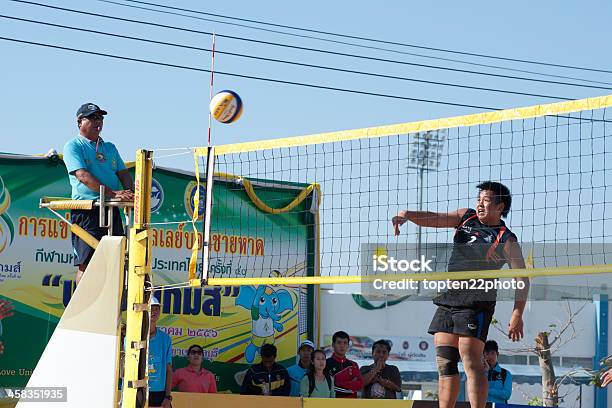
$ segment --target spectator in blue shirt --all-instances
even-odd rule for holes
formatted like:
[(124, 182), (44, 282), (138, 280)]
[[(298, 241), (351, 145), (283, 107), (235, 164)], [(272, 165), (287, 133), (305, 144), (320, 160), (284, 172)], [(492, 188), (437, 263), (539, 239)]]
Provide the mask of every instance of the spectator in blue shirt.
[(303, 378), (307, 373), (311, 364), (311, 355), (315, 348), (313, 342), (306, 340), (299, 345), (298, 351), (299, 361), (287, 369), (291, 380), (291, 389), (290, 396), (300, 397), (300, 385)]
[[(105, 111), (93, 103), (86, 103), (77, 110), (77, 123), (79, 130), (79, 135), (67, 142), (64, 147), (64, 161), (67, 169), (72, 190), (72, 200), (99, 200), (100, 185), (105, 185), (107, 198), (114, 198), (126, 201), (133, 201), (134, 182), (114, 144), (104, 141), (100, 136), (103, 127)], [(100, 226), (98, 209), (90, 210), (71, 210), (71, 222), (79, 226), (99, 240), (109, 232)], [(75, 257), (74, 265), (78, 267), (76, 278), (78, 284), (93, 254), (93, 249), (77, 236), (73, 234), (72, 241)], [(123, 235), (123, 227), (119, 213), (118, 208), (113, 208), (113, 235)]]
[(497, 403), (508, 403), (512, 393), (512, 376), (510, 372), (499, 365), (498, 360), (499, 353), (498, 349), (498, 345), (494, 340), (490, 340), (485, 343), (484, 350), (484, 356), (489, 366), (488, 375), (488, 383), (489, 385), (487, 401)]
[(172, 341), (170, 336), (156, 327), (157, 320), (159, 319), (161, 309), (160, 302), (153, 296), (151, 304), (151, 311), (149, 332), (148, 367), (149, 403), (149, 407), (156, 407), (171, 408), (172, 370)]

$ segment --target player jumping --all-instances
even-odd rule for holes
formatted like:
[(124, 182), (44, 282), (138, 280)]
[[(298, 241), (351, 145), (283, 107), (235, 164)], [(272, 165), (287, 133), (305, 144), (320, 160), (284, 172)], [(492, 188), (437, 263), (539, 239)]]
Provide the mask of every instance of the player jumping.
[[(433, 299), (438, 308), (428, 330), (434, 337), (439, 375), (439, 408), (454, 408), (460, 386), (458, 363), (462, 359), (467, 378), (468, 397), (472, 408), (484, 408), (486, 403), (488, 388), (483, 350), (495, 308), (496, 290), (461, 289), (450, 289)], [(507, 263), (510, 268), (525, 269), (525, 264), (517, 238), (501, 219), (509, 213), (511, 202), (510, 190), (501, 183), (488, 181), (478, 185), (479, 193), (475, 209), (465, 208), (446, 213), (439, 213), (424, 211), (400, 211), (392, 220), (396, 236), (400, 231), (400, 226), (409, 221), (423, 227), (446, 228), (456, 228), (452, 251), (448, 264), (448, 272), (501, 269)], [(514, 307), (508, 326), (508, 336), (513, 341), (519, 341), (523, 336), (523, 314), (529, 288), (529, 278), (517, 278), (517, 288), (522, 281), (523, 289), (516, 289)]]

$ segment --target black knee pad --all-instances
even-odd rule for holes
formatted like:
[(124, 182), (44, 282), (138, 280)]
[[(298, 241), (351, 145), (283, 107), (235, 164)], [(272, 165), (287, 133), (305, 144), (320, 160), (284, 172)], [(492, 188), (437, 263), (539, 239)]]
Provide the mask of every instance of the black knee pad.
[(439, 376), (451, 376), (459, 374), (458, 365), (459, 360), (460, 362), (460, 356), (459, 352), (457, 348), (452, 346), (436, 346), (436, 360), (438, 368)]

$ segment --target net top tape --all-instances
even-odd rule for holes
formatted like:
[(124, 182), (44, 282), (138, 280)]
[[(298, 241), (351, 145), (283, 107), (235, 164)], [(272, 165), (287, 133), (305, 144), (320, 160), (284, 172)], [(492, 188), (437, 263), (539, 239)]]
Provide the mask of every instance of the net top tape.
[[(601, 109), (612, 106), (612, 95), (595, 97), (563, 102), (510, 109), (437, 119), (380, 126), (300, 136), (239, 143), (216, 146), (215, 156), (236, 153), (303, 146), (307, 145), (347, 141), (364, 138), (371, 138), (413, 133), (460, 127), (482, 125), (506, 121), (558, 115), (581, 111)], [(200, 147), (193, 149), (196, 156), (205, 156), (207, 152), (207, 147)]]

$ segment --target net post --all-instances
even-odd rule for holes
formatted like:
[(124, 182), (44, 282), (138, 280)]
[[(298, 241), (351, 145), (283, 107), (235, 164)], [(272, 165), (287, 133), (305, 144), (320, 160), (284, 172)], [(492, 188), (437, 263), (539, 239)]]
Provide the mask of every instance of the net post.
[[(136, 408), (145, 407), (147, 403), (147, 371), (149, 324), (149, 306), (145, 309), (136, 306), (140, 304), (149, 304), (150, 295), (146, 289), (151, 284), (151, 243), (149, 226), (150, 218), (150, 202), (152, 179), (152, 151), (139, 150), (136, 155), (134, 205), (133, 225), (130, 231), (127, 287), (127, 315), (125, 345), (125, 368), (124, 373), (122, 407)], [(145, 346), (141, 347), (144, 342)]]
[(212, 200), (214, 176), (215, 158), (215, 150), (214, 146), (208, 146), (207, 151), (206, 189), (203, 232), (202, 255), (202, 272), (200, 278), (200, 285), (205, 286), (207, 282), (210, 258), (209, 244), (210, 242), (210, 231), (212, 215)]

